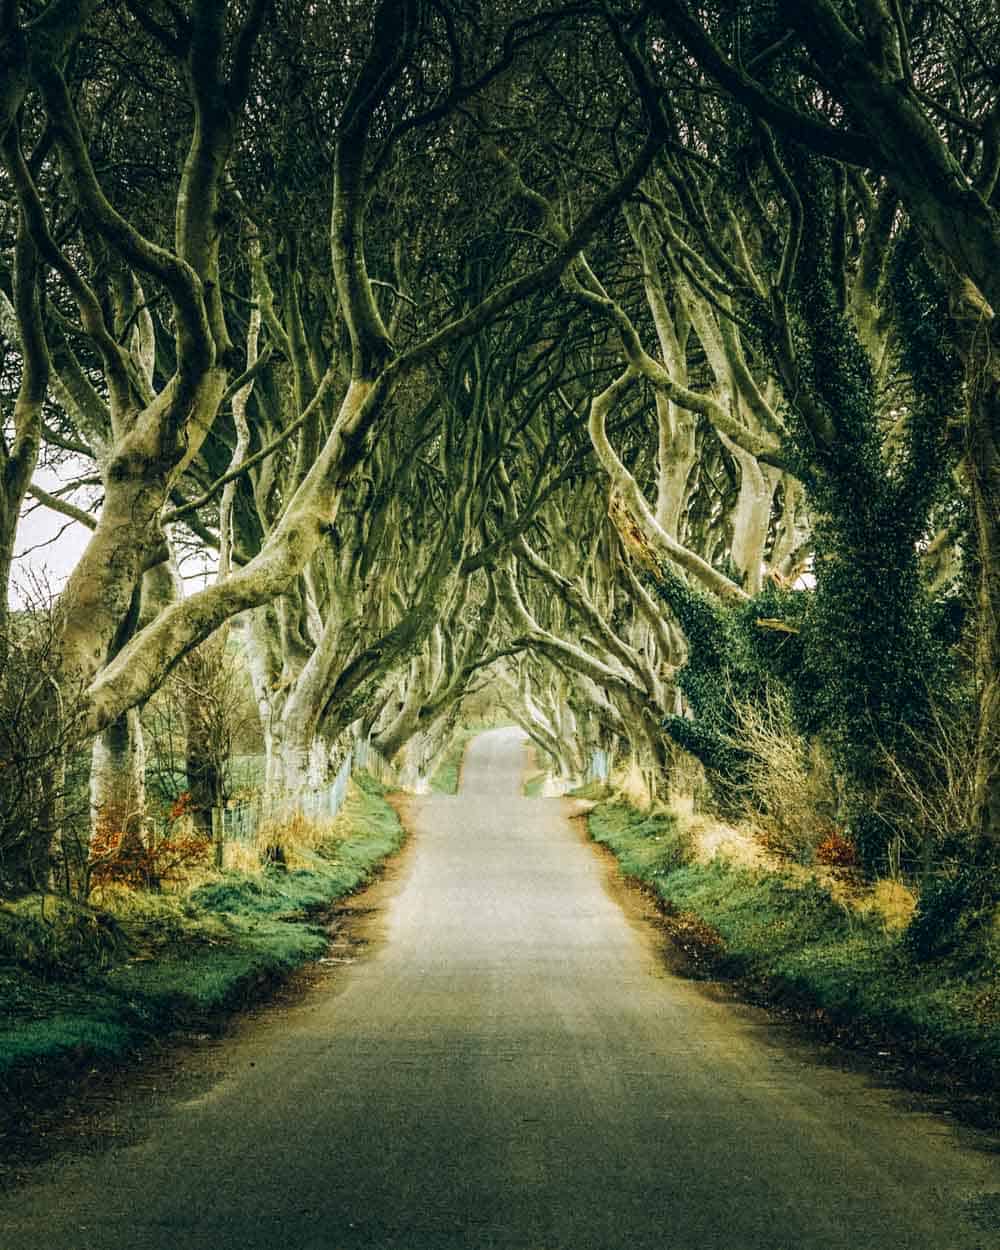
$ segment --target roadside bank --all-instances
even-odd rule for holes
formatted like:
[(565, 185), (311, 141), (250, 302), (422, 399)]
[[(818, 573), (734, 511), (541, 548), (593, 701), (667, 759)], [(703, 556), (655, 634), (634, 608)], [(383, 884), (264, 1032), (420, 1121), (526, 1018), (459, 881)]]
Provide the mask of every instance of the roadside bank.
[(587, 815), (588, 835), (615, 855), (621, 872), (656, 899), (664, 927), (680, 956), (687, 976), (724, 982), (742, 998), (781, 1011), (841, 1046), (866, 1053), (889, 1078), (926, 1091), (947, 1095), (959, 1114), (992, 1129), (1000, 1128), (1000, 973), (996, 948), (973, 960), (966, 953), (932, 961), (920, 961), (908, 950), (904, 926), (876, 904), (876, 889), (856, 886), (849, 892), (832, 890), (828, 874), (743, 864), (719, 854), (705, 862), (698, 857), (690, 822), (669, 811), (644, 813), (616, 796), (600, 800)]
[(5, 1010), (0, 1031), (0, 1139), (17, 1134), (32, 1106), (57, 1102), (61, 1090), (94, 1068), (119, 1064), (182, 1029), (212, 1029), (230, 1014), (262, 999), (303, 965), (326, 954), (331, 939), (326, 914), (333, 904), (366, 884), (387, 858), (400, 849), (406, 836), (380, 782), (357, 773), (339, 816), (325, 827), (297, 825), (284, 834), (277, 859), (262, 867), (255, 848), (247, 848), (245, 868), (218, 873), (205, 870), (182, 889), (159, 893), (116, 886), (99, 890), (88, 903), (40, 894), (0, 906), (0, 999)]

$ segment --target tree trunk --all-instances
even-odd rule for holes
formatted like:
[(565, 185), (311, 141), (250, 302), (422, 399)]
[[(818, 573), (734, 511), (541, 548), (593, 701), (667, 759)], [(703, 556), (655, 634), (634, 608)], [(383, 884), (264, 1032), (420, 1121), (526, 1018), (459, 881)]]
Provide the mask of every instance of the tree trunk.
[(762, 465), (725, 435), (720, 433), (719, 438), (739, 467), (740, 475), (739, 495), (732, 519), (733, 531), (731, 546), (732, 563), (743, 577), (742, 587), (752, 596), (761, 590), (764, 559), (774, 494), (780, 473), (769, 466)]
[(276, 771), (276, 738), (281, 709), (286, 693), (281, 680), (280, 628), (274, 604), (267, 604), (244, 614), (233, 624), (243, 641), (251, 683), (259, 715), (264, 748), (264, 782), (269, 786)]
[(143, 733), (137, 709), (131, 709), (93, 740), (90, 789), (91, 809), (91, 848), (96, 856), (112, 855), (117, 859), (124, 860), (141, 856), (145, 848), (144, 821), (146, 806), (145, 783), (145, 751)]
[(411, 735), (399, 750), (396, 765), (400, 783), (402, 787), (415, 793), (421, 794), (429, 792), (429, 780), (430, 762), (432, 755), (432, 745), (425, 734), (418, 732)]
[(976, 861), (988, 868), (995, 868), (1000, 860), (1000, 379), (992, 379), (988, 390), (972, 403), (968, 431), (968, 465), (978, 545), (979, 570), (975, 669), (977, 693), (977, 734), (971, 824), (977, 843)]
[(185, 692), (184, 701), (186, 787), (190, 796), (190, 811), (196, 831), (208, 839), (212, 833), (212, 810), (222, 783), (212, 739), (211, 728), (202, 714), (201, 693), (193, 687), (188, 687)]

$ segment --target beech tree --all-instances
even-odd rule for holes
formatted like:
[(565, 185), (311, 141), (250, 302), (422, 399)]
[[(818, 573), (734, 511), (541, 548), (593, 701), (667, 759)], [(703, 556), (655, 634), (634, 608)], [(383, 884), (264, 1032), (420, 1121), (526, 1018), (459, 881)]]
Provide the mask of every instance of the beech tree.
[(697, 11), (683, 0), (657, 0), (652, 6), (705, 72), (732, 100), (793, 146), (885, 180), (905, 210), (947, 295), (950, 340), (964, 364), (963, 472), (972, 507), (976, 545), (976, 685), (978, 733), (970, 824), (982, 863), (994, 864), (1000, 831), (1000, 686), (998, 682), (1000, 571), (997, 549), (1000, 508), (1000, 455), (997, 444), (999, 379), (996, 366), (996, 310), (999, 295), (1000, 225), (997, 202), (1000, 105), (995, 73), (1000, 32), (990, 5), (961, 6), (872, 3), (841, 5), (825, 0)]
[[(895, 818), (874, 800), (895, 768), (923, 768), (913, 744), (935, 720), (940, 694), (973, 679), (978, 729), (970, 819), (980, 876), (996, 842), (996, 550), (995, 210), (1000, 124), (992, 75), (997, 30), (986, 6), (846, 4), (600, 5), (315, 4), (57, 3), (4, 6), (3, 171), (7, 205), (0, 227), (4, 503), (0, 509), (0, 572), (9, 572), (17, 512), (27, 495), (89, 526), (93, 538), (57, 606), (57, 681), (38, 692), (40, 717), (60, 689), (80, 689), (81, 731), (94, 738), (94, 809), (142, 792), (139, 709), (187, 653), (234, 630), (249, 661), (274, 788), (321, 781), (360, 732), (418, 776), (454, 727), (463, 696), (490, 681), (566, 777), (583, 769), (590, 744), (628, 743), (663, 789), (681, 747), (703, 761), (722, 804), (746, 765), (736, 706), (780, 682), (802, 738), (822, 742), (852, 799), (841, 815), (870, 867), (880, 865)], [(51, 493), (30, 479), (40, 449), (74, 459), (74, 481)], [(203, 590), (183, 595), (176, 566), (192, 550), (212, 572)], [(962, 670), (963, 614), (974, 623), (975, 673)], [(49, 853), (40, 832), (30, 856), (36, 882)]]
[[(176, 662), (227, 620), (293, 594), (332, 532), (349, 485), (401, 410), (403, 392), (459, 344), (525, 299), (549, 287), (641, 179), (663, 139), (655, 127), (634, 126), (618, 135), (616, 177), (595, 190), (579, 177), (572, 188), (574, 225), (557, 249), (513, 232), (506, 259), (471, 300), (448, 284), (448, 259), (474, 247), (482, 214), (454, 215), (458, 186), (474, 177), (493, 190), (495, 215), (510, 198), (494, 149), (473, 119), (474, 103), (495, 82), (531, 81), (533, 43), (569, 21), (595, 47), (604, 24), (572, 6), (547, 12), (515, 5), (475, 14), (402, 2), (342, 9), (333, 3), (288, 16), (260, 3), (161, 7), (136, 1), (126, 15), (91, 4), (4, 5), (2, 134), (6, 182), (20, 216), (6, 315), (23, 361), (16, 416), (18, 434), (5, 463), (12, 515), (27, 484), (48, 393), (54, 394), (97, 464), (103, 499), (90, 542), (60, 601), (60, 657), (67, 678), (86, 685), (84, 724), (100, 733), (148, 698)], [(283, 493), (276, 474), (268, 518), (248, 551), (233, 546), (229, 572), (198, 593), (166, 604), (137, 628), (139, 583), (167, 557), (164, 530), (192, 500), (182, 484), (216, 465), (227, 440), (233, 454), (202, 493), (213, 495), (293, 438), (297, 466)], [(172, 90), (180, 101), (167, 133), (185, 148), (176, 165), (168, 148), (149, 153), (159, 186), (151, 202), (121, 168), (140, 163), (134, 144), (97, 152), (117, 125), (121, 133)], [(265, 445), (256, 399), (241, 445), (236, 402), (250, 382), (276, 399), (281, 425)], [(430, 211), (423, 236), (400, 238), (400, 208), (420, 202)], [(140, 85), (116, 97), (116, 68), (124, 63)], [(283, 104), (296, 90), (295, 131), (280, 125)], [(405, 178), (433, 166), (448, 173), (427, 195), (427, 177)], [(315, 239), (326, 239), (312, 273), (305, 261)], [(314, 50), (301, 78), (303, 44)], [(409, 641), (394, 636), (401, 663)], [(393, 304), (405, 305), (409, 316), (393, 319)], [(260, 329), (244, 313), (257, 304)], [(195, 508), (184, 519), (205, 530)]]
[[(624, 371), (581, 404), (574, 394), (568, 404), (587, 418), (595, 451), (612, 489), (611, 510), (621, 531), (657, 568), (655, 591), (690, 644), (694, 636), (706, 654), (690, 657), (682, 673), (693, 718), (665, 716), (667, 732), (714, 765), (731, 766), (740, 754), (724, 744), (736, 722), (720, 715), (719, 689), (772, 676), (793, 683), (801, 730), (824, 738), (857, 787), (851, 827), (869, 863), (878, 863), (891, 831), (865, 823), (882, 753), (904, 749), (910, 733), (929, 722), (946, 664), (947, 640), (936, 633), (934, 594), (946, 580), (925, 553), (955, 569), (955, 533), (935, 519), (956, 455), (950, 432), (962, 407), (957, 355), (946, 339), (946, 290), (900, 205), (899, 191), (877, 171), (868, 176), (803, 152), (784, 131), (743, 115), (729, 98), (690, 88), (690, 58), (672, 58), (655, 40), (642, 44), (642, 16), (613, 29), (644, 99), (670, 140), (620, 220), (566, 271), (563, 290), (618, 340)], [(637, 475), (606, 430), (608, 418), (635, 399), (640, 387), (653, 394), (658, 432), (653, 473)], [(554, 244), (566, 232), (559, 203), (533, 185), (528, 165), (504, 151), (518, 197), (535, 210)], [(531, 620), (516, 580), (507, 582), (509, 613), (542, 652), (587, 665), (567, 639)], [(691, 486), (714, 459), (732, 474), (718, 541)], [(815, 593), (790, 598), (780, 593), (787, 574), (816, 546)], [(732, 607), (726, 614), (699, 603), (692, 580)], [(639, 254), (642, 285), (621, 264), (629, 250)], [(752, 635), (741, 644), (726, 622), (743, 616)], [(737, 656), (748, 643), (757, 656), (748, 668)], [(811, 539), (810, 508), (821, 522)], [(578, 596), (574, 615), (588, 611)]]

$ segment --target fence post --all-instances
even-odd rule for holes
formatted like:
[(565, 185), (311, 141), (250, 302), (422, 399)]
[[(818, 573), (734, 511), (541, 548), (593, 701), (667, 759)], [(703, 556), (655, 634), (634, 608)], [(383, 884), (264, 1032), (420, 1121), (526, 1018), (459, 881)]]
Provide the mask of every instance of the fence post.
[(211, 813), (212, 837), (214, 849), (214, 859), (215, 867), (221, 870), (224, 866), (224, 816), (222, 808), (218, 806), (212, 806)]

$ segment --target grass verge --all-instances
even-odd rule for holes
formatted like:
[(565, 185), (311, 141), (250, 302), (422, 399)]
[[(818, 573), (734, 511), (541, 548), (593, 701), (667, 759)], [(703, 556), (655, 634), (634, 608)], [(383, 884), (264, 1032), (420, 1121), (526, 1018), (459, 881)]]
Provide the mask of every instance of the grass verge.
[(96, 908), (41, 894), (0, 906), (0, 1000), (5, 1010), (0, 1030), (0, 1093), (13, 1112), (31, 1089), (99, 1061), (120, 1060), (152, 1038), (242, 1006), (327, 949), (328, 935), (317, 919), (330, 904), (364, 884), (383, 860), (402, 845), (404, 833), (378, 782), (359, 773), (340, 815), (329, 829), (305, 844), (288, 845), (287, 867), (219, 873), (183, 893), (157, 894), (118, 888), (107, 890)]
[[(1000, 1082), (1000, 942), (993, 940), (993, 949), (927, 964), (911, 957), (901, 931), (887, 926), (876, 911), (845, 905), (818, 879), (738, 867), (719, 857), (705, 864), (692, 861), (690, 840), (681, 821), (669, 813), (646, 815), (619, 800), (601, 802), (587, 817), (591, 837), (614, 852), (624, 873), (652, 891), (660, 901), (667, 926), (695, 975), (736, 979), (747, 997), (788, 1009), (842, 1041), (893, 1055), (901, 1072), (915, 1062), (971, 1089), (995, 1093)], [(996, 1106), (987, 1119), (996, 1124)]]
[(533, 773), (528, 776), (523, 783), (522, 792), (524, 797), (533, 798), (541, 797), (548, 774), (546, 770), (541, 770)]

